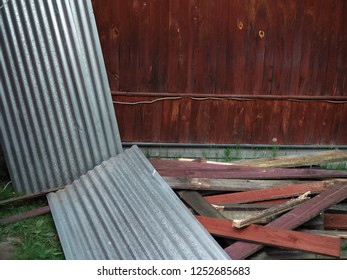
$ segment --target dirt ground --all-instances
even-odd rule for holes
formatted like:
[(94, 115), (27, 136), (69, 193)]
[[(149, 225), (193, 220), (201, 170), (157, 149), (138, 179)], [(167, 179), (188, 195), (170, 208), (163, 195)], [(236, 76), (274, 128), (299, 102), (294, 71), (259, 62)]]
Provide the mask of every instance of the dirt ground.
[(15, 243), (19, 241), (19, 238), (8, 238), (1, 242), (0, 243), (0, 260), (8, 260), (13, 259), (15, 247)]

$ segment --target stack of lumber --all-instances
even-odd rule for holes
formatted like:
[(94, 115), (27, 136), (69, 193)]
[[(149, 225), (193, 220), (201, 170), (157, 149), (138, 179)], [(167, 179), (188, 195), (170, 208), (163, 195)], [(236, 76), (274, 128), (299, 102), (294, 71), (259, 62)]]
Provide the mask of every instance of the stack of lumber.
[[(329, 162), (345, 162), (347, 158), (347, 152), (335, 150), (302, 156), (293, 156), (242, 161), (231, 163), (208, 162), (204, 159), (190, 160), (173, 160), (151, 159), (152, 164), (158, 172), (175, 191), (180, 198), (194, 214), (199, 222), (212, 234), (232, 259), (347, 259), (347, 170), (328, 170), (318, 167)], [(0, 225), (11, 223), (24, 219), (50, 212), (49, 205), (0, 220)], [(44, 191), (40, 193), (22, 196), (0, 201), (0, 206), (7, 204), (30, 199), (45, 195), (50, 191)]]
[(217, 240), (232, 259), (306, 259), (347, 258), (347, 170), (327, 170), (318, 167), (329, 162), (339, 162), (347, 160), (347, 152), (335, 150), (333, 151), (314, 153), (309, 155), (281, 157), (269, 159), (260, 159), (235, 162), (231, 164), (212, 162), (208, 162), (203, 159), (193, 160), (170, 160), (152, 159), (151, 162), (158, 172), (177, 193), (182, 200), (191, 210), (200, 222)]

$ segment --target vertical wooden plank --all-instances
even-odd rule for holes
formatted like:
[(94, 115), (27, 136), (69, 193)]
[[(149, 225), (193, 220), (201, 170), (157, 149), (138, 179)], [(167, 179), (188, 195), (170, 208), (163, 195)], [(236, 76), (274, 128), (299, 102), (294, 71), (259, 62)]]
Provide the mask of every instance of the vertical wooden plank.
[[(120, 25), (119, 30), (120, 34), (119, 49), (119, 91), (129, 91), (130, 89), (129, 85), (132, 79), (132, 74), (129, 70), (130, 69), (130, 45), (131, 41), (130, 26), (130, 1), (122, 1), (119, 4), (119, 19)], [(102, 2), (99, 1), (101, 5)], [(107, 58), (104, 59), (107, 60)]]
[[(131, 106), (116, 104), (114, 104), (115, 112), (116, 112), (117, 120), (118, 125), (122, 141), (134, 141), (134, 132), (135, 112), (136, 108), (135, 106)], [(125, 97), (121, 96), (117, 96), (116, 99), (114, 96), (113, 99), (115, 101), (132, 102), (136, 101), (136, 98), (131, 98), (131, 100)]]
[(190, 115), (190, 121), (189, 138), (189, 143), (198, 143), (197, 135), (198, 133), (197, 129), (198, 131), (197, 125), (198, 119), (199, 103), (193, 100), (192, 102), (191, 100), (191, 107), (190, 105), (191, 110)]
[(218, 41), (217, 33), (221, 31), (216, 28), (216, 17), (218, 9), (218, 1), (214, 0), (206, 1), (207, 4), (205, 16), (206, 17), (205, 26), (205, 34), (204, 39), (205, 47), (204, 45), (205, 53), (204, 55), (205, 59), (205, 82), (203, 90), (209, 94), (215, 93), (216, 76), (217, 66)]
[(330, 24), (329, 41), (328, 39), (329, 47), (329, 54), (328, 59), (326, 84), (325, 95), (331, 95), (335, 96), (337, 93), (337, 82), (336, 75), (338, 62), (339, 42), (339, 34), (341, 34), (343, 26), (343, 1), (336, 0), (331, 2), (330, 7), (331, 8), (329, 16), (330, 16)]
[(346, 127), (347, 113), (347, 104), (339, 104), (335, 110), (336, 112), (334, 115), (336, 118), (332, 127), (332, 135), (337, 135), (336, 139), (335, 137), (330, 139), (330, 143), (336, 145), (345, 143), (345, 139), (347, 139), (347, 130), (343, 128)]
[(304, 17), (310, 17), (309, 10), (303, 5), (308, 1), (296, 1), (296, 14), (295, 27), (293, 35), (293, 44), (290, 75), (290, 82), (288, 92), (287, 94), (292, 95), (297, 95), (298, 93), (300, 75), (300, 71), (297, 70), (300, 68), (301, 55), (302, 49), (303, 33), (304, 21)]
[(267, 141), (272, 144), (275, 145), (279, 145), (283, 144), (284, 140), (283, 130), (281, 129), (283, 125), (281, 121), (283, 112), (284, 102), (283, 102), (279, 100), (276, 100), (272, 101), (271, 106), (272, 109), (270, 109), (271, 113), (271, 128), (269, 137), (270, 137)]
[(177, 91), (181, 93), (187, 93), (188, 81), (188, 59), (189, 51), (188, 53), (189, 37), (189, 20), (190, 16), (189, 11), (189, 1), (183, 0), (179, 0), (178, 26), (178, 30), (177, 30), (179, 38), (178, 43), (178, 67), (177, 72), (178, 70), (177, 77), (178, 81), (177, 82)]
[(257, 34), (256, 30), (257, 28), (256, 23), (257, 5), (258, 1), (250, 0), (247, 5), (247, 18), (246, 16), (247, 24), (246, 35), (244, 43), (245, 53), (245, 68), (244, 70), (247, 75), (244, 80), (244, 84), (242, 86), (243, 90), (243, 94), (249, 95), (254, 94), (253, 89), (254, 89), (255, 71), (255, 67), (257, 48), (256, 44)]
[(93, 1), (93, 3), (95, 14), (95, 18), (99, 34), (99, 37), (102, 48), (108, 78), (111, 90), (119, 90), (119, 73), (120, 75), (119, 56), (120, 32), (120, 26), (119, 3), (118, 1), (114, 2), (109, 0), (107, 0), (102, 3), (102, 5), (100, 1)]
[(278, 3), (278, 9), (276, 25), (276, 43), (275, 47), (274, 70), (273, 82), (272, 95), (282, 95), (287, 93), (289, 88), (290, 77), (291, 67), (291, 57), (293, 46), (293, 35), (295, 24), (295, 2), (291, 1), (276, 2)]
[(210, 102), (209, 115), (210, 119), (209, 136), (209, 143), (219, 143), (220, 138), (225, 138), (224, 134), (227, 128), (227, 116), (226, 112), (228, 107), (226, 105), (227, 101), (224, 101), (214, 100)]
[[(299, 68), (297, 70), (299, 73), (298, 89), (297, 94), (300, 95), (307, 95), (312, 91), (310, 86), (311, 78), (310, 74), (311, 56), (311, 48), (313, 37), (313, 19), (315, 15), (315, 5), (317, 1), (311, 0), (313, 1), (304, 1), (304, 15), (301, 14), (302, 20), (300, 23), (300, 28), (302, 28), (302, 34), (301, 55)], [(301, 8), (298, 13), (302, 12)], [(296, 80), (293, 81), (296, 82)]]
[(317, 56), (318, 62), (318, 67), (317, 80), (315, 86), (314, 95), (326, 95), (325, 90), (326, 86), (327, 72), (329, 52), (329, 36), (331, 25), (330, 17), (331, 9), (331, 1), (324, 1), (319, 3), (319, 11), (317, 15), (318, 23), (319, 27), (317, 27), (317, 35), (319, 44), (318, 57)]
[(211, 135), (210, 128), (211, 123), (210, 106), (210, 101), (206, 100), (204, 101), (198, 101), (198, 111), (196, 124), (197, 126), (197, 137), (198, 143), (210, 143), (209, 139)]
[(129, 59), (128, 72), (131, 68), (131, 77), (129, 77), (128, 85), (127, 87), (129, 91), (139, 92), (140, 75), (139, 71), (141, 70), (139, 62), (140, 38), (140, 33), (139, 35), (140, 27), (140, 18), (141, 0), (134, 0), (130, 2), (129, 28), (129, 32), (130, 36), (129, 37), (130, 41), (128, 46), (129, 50)]
[(163, 110), (161, 133), (161, 138), (163, 142), (168, 142), (177, 143), (179, 138), (179, 116), (180, 100), (164, 100), (163, 103)]
[(168, 92), (177, 92), (178, 72), (178, 57), (179, 39), (180, 41), (179, 34), (179, 4), (177, 0), (170, 0), (169, 3), (170, 10), (169, 13), (169, 41), (168, 64), (168, 86), (167, 88)]
[(179, 123), (180, 121), (179, 128), (179, 142), (182, 143), (189, 143), (189, 138), (191, 127), (191, 116), (192, 100), (188, 98), (185, 98), (181, 100), (180, 105), (180, 112)]
[(271, 95), (272, 93), (273, 74), (274, 70), (274, 54), (276, 39), (275, 41), (276, 33), (276, 20), (277, 12), (276, 5), (272, 2), (267, 4), (267, 14), (266, 21), (267, 31), (265, 35), (266, 37), (265, 45), (264, 66), (263, 73), (262, 90), (262, 94), (267, 95)]
[(207, 6), (207, 1), (200, 0), (198, 8), (198, 16), (196, 17), (197, 31), (198, 31), (196, 39), (197, 39), (197, 48), (195, 54), (196, 66), (195, 73), (196, 75), (194, 81), (195, 83), (194, 92), (205, 92), (204, 87), (205, 83), (206, 71), (206, 67), (205, 63), (206, 59), (205, 54), (206, 56), (206, 40), (208, 40), (207, 21), (206, 13), (208, 13)]
[(281, 128), (281, 135), (283, 135), (283, 144), (289, 144), (290, 142), (288, 139), (289, 131), (291, 123), (291, 121), (290, 123), (291, 117), (290, 113), (291, 109), (290, 104), (292, 103), (289, 101), (284, 100), (283, 102), (282, 100), (282, 104), (281, 123), (282, 123)]
[[(142, 138), (144, 133), (145, 119), (144, 117), (145, 113), (145, 109), (144, 107), (148, 105), (143, 104), (139, 103), (141, 104), (133, 105), (129, 105), (129, 107), (135, 107), (131, 110), (133, 110), (134, 119), (132, 123), (127, 125), (132, 125), (133, 135), (133, 141), (138, 142), (143, 141), (141, 140)], [(149, 98), (138, 96), (140, 97), (135, 97), (133, 102), (138, 102), (147, 101), (150, 99)], [(148, 124), (147, 123), (146, 128), (148, 128)]]
[(346, 1), (343, 1), (342, 14), (343, 12), (342, 25), (342, 30), (339, 34), (339, 38), (338, 57), (336, 73), (336, 95), (337, 95), (341, 96), (346, 95), (347, 87), (347, 25), (345, 24), (347, 20), (347, 5)]
[(217, 60), (216, 64), (215, 93), (227, 93), (226, 85), (226, 81), (229, 77), (227, 75), (227, 66), (226, 62), (227, 54), (227, 43), (229, 34), (228, 25), (228, 15), (229, 9), (228, 4), (229, 0), (221, 0), (216, 2), (216, 10), (213, 16), (214, 20), (214, 25), (215, 31), (217, 38)]
[(163, 1), (159, 0), (158, 4), (159, 4), (158, 10), (159, 26), (159, 31), (158, 40), (159, 48), (157, 56), (158, 56), (158, 83), (157, 92), (167, 92), (168, 74), (168, 67), (169, 45), (169, 13), (170, 7), (167, 2), (168, 1)]
[(262, 91), (262, 85), (264, 73), (265, 53), (266, 42), (268, 37), (267, 18), (267, 5), (270, 5), (265, 1), (259, 1), (256, 9), (256, 20), (255, 18), (256, 25), (254, 30), (255, 36), (255, 55), (254, 70), (252, 80), (253, 78), (252, 94), (264, 94)]
[(199, 9), (199, 0), (190, 0), (189, 3), (189, 31), (188, 54), (188, 69), (187, 73), (188, 77), (188, 88), (186, 92), (191, 93), (195, 91), (197, 63), (196, 58), (198, 51), (198, 31)]
[(247, 38), (247, 31), (251, 26), (247, 20), (247, 1), (239, 0), (234, 1), (228, 1), (229, 5), (228, 10), (229, 10), (228, 29), (229, 34), (227, 38), (227, 76), (226, 91), (232, 94), (244, 94), (244, 84), (246, 69), (246, 54), (247, 46), (245, 42)]
[(147, 92), (151, 89), (149, 87), (151, 66), (150, 57), (150, 47), (151, 41), (156, 41), (151, 36), (150, 30), (152, 30), (152, 27), (150, 23), (150, 4), (151, 6), (150, 0), (140, 1), (138, 5), (139, 5), (138, 10), (138, 21), (139, 19), (138, 28), (139, 28), (138, 35), (139, 36), (137, 48), (138, 56), (139, 61), (137, 66), (138, 68), (138, 77), (137, 86), (138, 92)]
[(148, 43), (148, 70), (149, 72), (147, 78), (147, 90), (150, 92), (157, 92), (158, 88), (158, 76), (159, 56), (158, 58), (159, 50), (159, 28), (160, 24), (159, 17), (159, 0), (148, 0), (149, 5), (148, 10), (149, 8), (149, 27), (147, 31), (149, 35), (147, 39)]

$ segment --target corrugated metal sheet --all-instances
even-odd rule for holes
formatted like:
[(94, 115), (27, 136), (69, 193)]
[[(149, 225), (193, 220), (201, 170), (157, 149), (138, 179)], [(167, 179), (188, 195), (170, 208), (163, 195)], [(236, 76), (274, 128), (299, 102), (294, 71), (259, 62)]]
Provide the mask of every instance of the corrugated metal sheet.
[(66, 0), (20, 0), (6, 1), (2, 0), (0, 11), (0, 117), (0, 139), (5, 155), (7, 163), (16, 191), (26, 193), (30, 193), (71, 183), (96, 165), (122, 151), (120, 139), (111, 99), (107, 78), (91, 3), (89, 0), (80, 1)]
[(144, 156), (137, 146), (135, 146), (123, 153), (106, 161), (62, 190), (47, 195), (49, 203), (66, 258), (71, 259), (229, 259), (224, 251), (193, 216)]

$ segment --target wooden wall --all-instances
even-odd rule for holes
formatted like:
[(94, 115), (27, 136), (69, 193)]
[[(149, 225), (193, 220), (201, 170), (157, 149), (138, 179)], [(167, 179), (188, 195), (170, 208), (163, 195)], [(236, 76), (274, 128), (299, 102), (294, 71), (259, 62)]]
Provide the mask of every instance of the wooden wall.
[(123, 141), (201, 143), (272, 143), (272, 138), (277, 138), (279, 144), (347, 144), (347, 23), (347, 1), (337, 0), (180, 0), (94, 0), (93, 4), (109, 80), (121, 134)]

